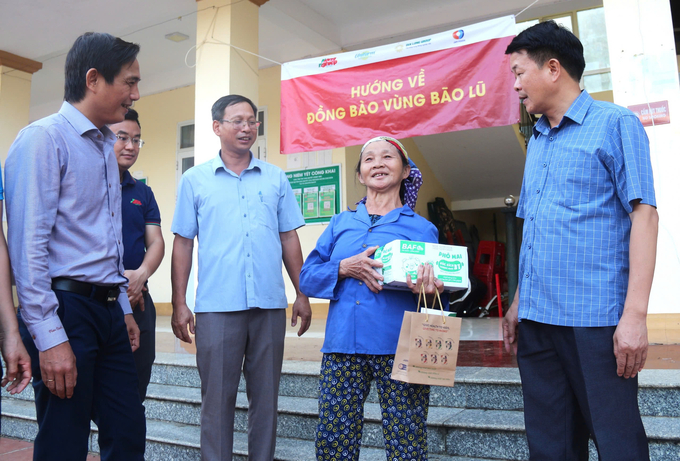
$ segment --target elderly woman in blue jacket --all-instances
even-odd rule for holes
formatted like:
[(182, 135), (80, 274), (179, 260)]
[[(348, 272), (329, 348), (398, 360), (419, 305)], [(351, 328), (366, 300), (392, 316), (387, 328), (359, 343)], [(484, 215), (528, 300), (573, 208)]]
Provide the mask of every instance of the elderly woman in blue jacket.
[[(388, 460), (427, 460), (426, 423), (429, 399), (429, 386), (404, 383), (390, 378), (404, 311), (415, 311), (417, 297), (410, 292), (384, 289), (380, 283), (383, 278), (376, 270), (383, 263), (370, 258), (377, 248), (395, 239), (438, 243), (438, 232), (434, 225), (413, 211), (423, 178), (401, 143), (393, 138), (382, 136), (370, 140), (363, 146), (356, 170), (359, 181), (367, 188), (367, 196), (359, 202), (355, 211), (347, 211), (333, 217), (303, 266), (300, 277), (301, 290), (309, 297), (331, 299), (326, 327), (320, 382), (319, 411), (320, 419), (316, 436), (317, 460), (358, 460), (363, 426), (363, 406), (370, 389), (371, 382), (375, 380), (381, 407), (383, 432)], [(417, 295), (422, 285), (428, 299), (433, 300), (436, 291), (443, 292), (443, 284), (434, 277), (432, 266), (419, 266), (415, 284), (408, 278), (408, 287)]]

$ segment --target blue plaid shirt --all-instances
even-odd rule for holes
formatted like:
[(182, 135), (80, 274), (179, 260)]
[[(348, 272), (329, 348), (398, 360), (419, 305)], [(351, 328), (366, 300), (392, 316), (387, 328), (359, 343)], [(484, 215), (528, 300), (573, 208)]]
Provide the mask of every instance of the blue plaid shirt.
[(517, 215), (525, 219), (519, 269), (519, 318), (548, 324), (577, 327), (616, 326), (623, 311), (628, 283), (631, 202), (640, 199), (642, 203), (656, 206), (648, 139), (639, 119), (630, 110), (605, 102), (596, 101), (584, 90), (570, 107), (557, 127), (552, 128), (544, 115), (535, 126), (529, 143), (524, 177)]

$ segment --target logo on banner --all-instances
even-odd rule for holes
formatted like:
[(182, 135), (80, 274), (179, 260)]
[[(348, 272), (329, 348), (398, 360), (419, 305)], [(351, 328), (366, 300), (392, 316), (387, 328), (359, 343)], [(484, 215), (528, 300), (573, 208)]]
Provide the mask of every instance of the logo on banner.
[(404, 49), (404, 44), (399, 44), (395, 47), (395, 51), (398, 52), (402, 52)]
[(375, 55), (375, 51), (366, 51), (359, 53), (355, 54), (354, 58), (357, 59), (366, 60), (374, 56)]
[(405, 46), (406, 48), (410, 48), (427, 46), (432, 45), (431, 37), (426, 39), (424, 39), (412, 42), (407, 42)]
[(336, 65), (337, 64), (337, 60), (336, 57), (331, 57), (333, 58), (324, 58), (319, 65), (319, 67), (324, 68), (330, 66)]
[(464, 35), (464, 30), (462, 29), (460, 29), (453, 32), (453, 36), (454, 40), (459, 40), (463, 39)]

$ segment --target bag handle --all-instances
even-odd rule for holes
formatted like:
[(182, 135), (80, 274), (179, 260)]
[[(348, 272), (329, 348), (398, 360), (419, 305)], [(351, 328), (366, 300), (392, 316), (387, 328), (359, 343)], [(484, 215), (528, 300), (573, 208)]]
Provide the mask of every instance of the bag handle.
[[(443, 307), (438, 289), (435, 290), (436, 298), (433, 300), (432, 309), (436, 309), (436, 304), (438, 301), (440, 309), (442, 313), (443, 320), (443, 324), (447, 323), (446, 322), (446, 315), (444, 314)], [(425, 296), (425, 307), (427, 307), (427, 301), (425, 292), (424, 285), (421, 284), (416, 312), (420, 312), (421, 303), (421, 299)], [(426, 312), (426, 321), (430, 320), (429, 319), (429, 314), (430, 313)]]

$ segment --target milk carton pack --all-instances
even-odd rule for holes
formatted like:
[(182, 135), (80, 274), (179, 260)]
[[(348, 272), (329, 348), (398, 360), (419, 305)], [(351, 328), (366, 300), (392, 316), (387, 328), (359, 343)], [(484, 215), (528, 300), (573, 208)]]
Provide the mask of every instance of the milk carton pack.
[(435, 277), (443, 282), (446, 291), (453, 291), (467, 289), (469, 284), (468, 274), (469, 273), (467, 247), (400, 240), (395, 240), (378, 248), (374, 254), (374, 259), (379, 260), (383, 263), (383, 267), (377, 270), (384, 276), (383, 284), (385, 288), (408, 290), (406, 275), (411, 274), (412, 282), (416, 281), (419, 264), (430, 263), (433, 267)]

